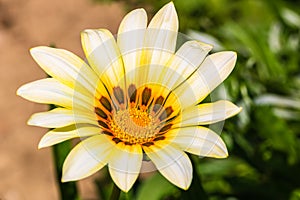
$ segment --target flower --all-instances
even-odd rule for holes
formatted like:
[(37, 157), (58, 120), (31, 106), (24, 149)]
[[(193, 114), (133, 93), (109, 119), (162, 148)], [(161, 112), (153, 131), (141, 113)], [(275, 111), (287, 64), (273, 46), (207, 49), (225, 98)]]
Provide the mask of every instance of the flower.
[(228, 153), (225, 145), (220, 136), (208, 128), (201, 126), (224, 120), (238, 113), (241, 109), (229, 101), (223, 100), (211, 103), (198, 104), (230, 74), (234, 67), (236, 60), (236, 52), (221, 52), (208, 55), (213, 46), (196, 41), (187, 41), (175, 52), (178, 30), (178, 19), (174, 5), (170, 2), (162, 8), (153, 18), (147, 27), (147, 16), (144, 9), (136, 9), (125, 16), (120, 25), (116, 40), (108, 30), (103, 29), (93, 30), (85, 30), (81, 35), (83, 47), (87, 62), (68, 51), (49, 47), (35, 47), (30, 50), (31, 55), (43, 70), (52, 77), (39, 80), (26, 84), (18, 89), (17, 94), (24, 98), (35, 102), (47, 104), (55, 104), (57, 108), (44, 112), (34, 114), (28, 121), (29, 125), (52, 128), (40, 141), (39, 148), (50, 146), (72, 138), (81, 137), (82, 141), (73, 148), (64, 162), (62, 181), (75, 181), (86, 177), (96, 172), (107, 165), (111, 176), (116, 185), (125, 192), (129, 191), (139, 175), (144, 155), (151, 160), (162, 175), (172, 183), (181, 188), (188, 189), (192, 179), (192, 163), (185, 152), (197, 155), (219, 158), (227, 157)]

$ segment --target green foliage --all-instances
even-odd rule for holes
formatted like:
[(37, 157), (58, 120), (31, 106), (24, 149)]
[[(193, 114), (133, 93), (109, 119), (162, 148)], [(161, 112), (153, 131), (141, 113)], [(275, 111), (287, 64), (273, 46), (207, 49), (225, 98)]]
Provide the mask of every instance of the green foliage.
[(156, 173), (149, 178), (143, 181), (141, 185), (138, 189), (137, 196), (137, 200), (158, 200), (162, 199), (167, 196), (170, 196), (178, 194), (179, 190), (178, 188), (177, 188), (166, 180), (163, 176), (158, 173)]
[[(63, 200), (80, 200), (76, 184), (73, 182), (62, 183), (61, 181), (62, 173), (62, 169), (64, 161), (70, 151), (72, 147), (71, 141), (67, 141), (60, 143), (53, 146), (53, 156), (54, 164), (56, 172), (56, 176), (59, 188), (60, 194), (60, 199)], [(48, 106), (51, 109), (53, 109), (57, 106), (53, 105)]]

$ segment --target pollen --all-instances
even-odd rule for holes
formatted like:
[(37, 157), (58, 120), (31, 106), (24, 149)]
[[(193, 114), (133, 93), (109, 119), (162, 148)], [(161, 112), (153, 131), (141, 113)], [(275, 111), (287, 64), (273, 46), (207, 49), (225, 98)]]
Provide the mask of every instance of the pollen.
[(158, 121), (155, 120), (144, 111), (137, 110), (136, 108), (132, 108), (134, 109), (122, 110), (119, 111), (113, 115), (113, 119), (110, 123), (111, 129), (115, 136), (125, 142), (128, 142), (132, 144), (139, 143), (143, 143), (148, 142), (154, 139), (156, 134), (158, 133), (161, 127)]
[(129, 112), (130, 118), (135, 124), (139, 126), (144, 127), (148, 126), (152, 121), (153, 120), (152, 118), (147, 112), (139, 110), (135, 108), (131, 108), (133, 109), (129, 109)]

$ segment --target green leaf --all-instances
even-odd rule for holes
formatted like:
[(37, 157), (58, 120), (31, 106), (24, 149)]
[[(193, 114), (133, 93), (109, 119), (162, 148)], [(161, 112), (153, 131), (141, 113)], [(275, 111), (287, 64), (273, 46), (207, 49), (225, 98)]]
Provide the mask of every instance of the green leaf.
[(159, 200), (163, 198), (171, 195), (177, 192), (179, 192), (179, 189), (177, 188), (165, 179), (160, 173), (156, 173), (151, 177), (142, 182), (141, 186), (138, 188), (137, 195), (137, 200)]

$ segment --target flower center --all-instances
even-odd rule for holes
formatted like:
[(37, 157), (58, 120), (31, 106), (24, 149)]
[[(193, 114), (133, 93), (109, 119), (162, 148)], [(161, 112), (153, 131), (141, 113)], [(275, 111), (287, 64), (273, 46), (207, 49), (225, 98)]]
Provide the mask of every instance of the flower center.
[(99, 100), (95, 109), (98, 119), (98, 123), (104, 131), (101, 132), (112, 137), (112, 140), (117, 143), (124, 142), (126, 145), (139, 144), (146, 146), (150, 146), (156, 141), (165, 139), (164, 135), (172, 126), (171, 120), (176, 116), (172, 106), (165, 105), (165, 97), (161, 93), (165, 95), (169, 93), (162, 93), (163, 89), (155, 90), (155, 87), (144, 87), (137, 89), (132, 83), (125, 92), (119, 87), (115, 87), (110, 98), (102, 97)]
[(139, 110), (135, 108), (124, 110), (120, 110), (115, 114), (113, 115), (113, 119), (110, 123), (111, 130), (113, 131), (115, 136), (123, 141), (131, 143), (143, 143), (151, 141), (154, 137), (159, 131), (161, 127), (159, 121), (150, 116), (147, 112)]

